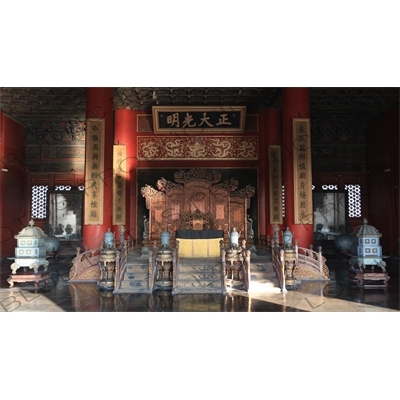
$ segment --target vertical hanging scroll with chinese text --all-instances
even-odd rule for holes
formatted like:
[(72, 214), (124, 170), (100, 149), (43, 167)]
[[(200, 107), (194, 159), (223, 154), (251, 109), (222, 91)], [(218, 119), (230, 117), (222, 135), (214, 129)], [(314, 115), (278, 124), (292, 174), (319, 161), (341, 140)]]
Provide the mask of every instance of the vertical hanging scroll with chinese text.
[(126, 145), (113, 145), (113, 168), (114, 172), (113, 179), (113, 199), (112, 222), (113, 225), (124, 225), (126, 218), (126, 204), (125, 200), (126, 188)]
[(270, 220), (270, 224), (283, 224), (282, 209), (282, 176), (281, 153), (281, 146), (277, 145), (268, 145), (269, 159), (269, 198)]
[(84, 223), (87, 225), (103, 224), (104, 179), (104, 149), (105, 127), (105, 123), (104, 119), (92, 118), (87, 120), (86, 129), (87, 131), (85, 143), (85, 180)]
[(313, 224), (312, 186), (311, 148), (310, 123), (310, 119), (293, 119), (293, 157), (294, 179), (294, 210), (295, 224)]

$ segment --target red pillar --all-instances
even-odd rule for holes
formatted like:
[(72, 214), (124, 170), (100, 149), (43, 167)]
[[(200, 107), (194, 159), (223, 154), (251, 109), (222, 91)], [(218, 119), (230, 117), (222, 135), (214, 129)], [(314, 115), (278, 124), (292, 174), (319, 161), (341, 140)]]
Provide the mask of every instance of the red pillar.
[[(137, 212), (136, 197), (136, 176), (138, 164), (136, 146), (137, 141), (136, 124), (137, 115), (135, 112), (128, 109), (115, 110), (115, 142), (126, 146), (126, 199), (126, 213), (125, 236), (129, 235), (135, 238), (137, 237), (136, 230)], [(118, 231), (118, 227), (114, 226), (113, 231)]]
[(262, 235), (266, 235), (266, 222), (269, 217), (268, 216), (266, 207), (267, 197), (266, 187), (268, 184), (267, 152), (266, 142), (266, 138), (267, 132), (265, 128), (265, 112), (259, 114), (259, 150), (258, 173), (258, 234), (260, 239)]
[[(104, 169), (103, 177), (104, 181), (104, 190), (103, 225), (83, 225), (83, 246), (87, 246), (90, 249), (99, 248), (104, 234), (108, 229), (112, 227), (112, 193), (113, 171), (113, 146), (114, 142), (113, 137), (113, 88), (86, 88), (86, 118), (105, 118), (105, 124)], [(118, 237), (118, 232), (116, 236)]]
[(266, 174), (267, 178), (266, 180), (265, 195), (266, 201), (265, 205), (266, 225), (266, 235), (269, 235), (271, 239), (274, 232), (272, 223), (270, 225), (270, 206), (269, 201), (270, 197), (269, 184), (269, 167), (270, 163), (268, 149), (268, 145), (281, 145), (281, 114), (279, 109), (269, 109), (265, 111), (265, 124), (266, 140), (265, 153), (267, 161), (266, 166)]
[(293, 164), (293, 145), (292, 118), (310, 118), (309, 101), (309, 88), (283, 88), (282, 96), (283, 102), (283, 154), (284, 176), (285, 198), (285, 221), (284, 226), (294, 233), (294, 239), (297, 239), (299, 246), (308, 248), (313, 242), (314, 231), (313, 224), (294, 224), (294, 187)]

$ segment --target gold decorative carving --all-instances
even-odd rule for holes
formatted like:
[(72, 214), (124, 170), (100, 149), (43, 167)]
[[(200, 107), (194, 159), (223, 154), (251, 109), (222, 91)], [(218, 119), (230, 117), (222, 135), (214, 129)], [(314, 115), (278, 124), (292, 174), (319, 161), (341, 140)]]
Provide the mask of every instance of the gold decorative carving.
[(232, 160), (254, 160), (258, 159), (258, 137), (233, 137), (225, 136), (221, 138), (209, 137), (156, 137), (138, 137), (138, 159), (145, 160), (185, 160), (192, 159), (213, 160), (217, 159)]
[(80, 280), (91, 279), (91, 280), (100, 278), (100, 270), (97, 264), (91, 264), (84, 262), (82, 264), (80, 268), (81, 272), (82, 273), (77, 273), (76, 268), (76, 261), (74, 260), (71, 268), (69, 272), (69, 279), (78, 281)]
[(180, 189), (184, 187), (183, 186), (179, 184), (174, 183), (169, 181), (164, 178), (162, 178), (157, 181), (157, 189), (164, 192), (167, 190), (170, 190), (176, 188)]
[(181, 218), (180, 223), (179, 229), (185, 230), (189, 230), (194, 229), (194, 224), (199, 224), (201, 220), (202, 229), (209, 230), (215, 229), (214, 217), (208, 212), (204, 213), (199, 210), (195, 210), (194, 212), (188, 213)]
[(325, 266), (322, 273), (317, 270), (306, 265), (299, 264), (294, 267), (293, 274), (295, 278), (301, 278), (328, 279), (329, 277), (329, 269)]
[(149, 210), (152, 199), (159, 198), (156, 200), (163, 202), (165, 202), (165, 193), (161, 192), (146, 184), (145, 186), (141, 188), (141, 193), (144, 198), (145, 196), (146, 202), (146, 206)]
[(100, 279), (101, 272), (98, 266), (94, 267), (92, 267), (82, 273), (79, 277), (80, 280), (84, 280), (89, 279), (97, 280)]
[(250, 198), (255, 195), (255, 188), (249, 185), (246, 185), (246, 187), (238, 191), (235, 191), (231, 193), (231, 197)]
[(69, 271), (69, 279), (71, 280), (75, 277), (76, 273), (76, 265), (73, 261), (73, 264)]
[(141, 188), (141, 192), (144, 198), (145, 197), (149, 197), (149, 198), (153, 197), (157, 195), (160, 195), (160, 192), (155, 189), (149, 185), (146, 184), (145, 187)]
[(227, 190), (231, 191), (235, 191), (239, 186), (239, 182), (233, 178), (232, 177), (229, 181), (225, 181), (221, 183), (214, 185), (213, 184), (213, 189), (221, 188)]
[(181, 170), (175, 173), (174, 176), (175, 181), (179, 183), (187, 183), (191, 182), (204, 181), (212, 183), (220, 182), (222, 176), (220, 172), (214, 170), (210, 171), (198, 168), (195, 168), (188, 171)]

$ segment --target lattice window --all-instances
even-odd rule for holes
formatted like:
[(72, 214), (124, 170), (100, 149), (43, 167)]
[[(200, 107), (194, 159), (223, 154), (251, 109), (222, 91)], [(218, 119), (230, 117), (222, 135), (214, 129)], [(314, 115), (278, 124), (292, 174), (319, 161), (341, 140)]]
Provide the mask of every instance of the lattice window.
[(338, 186), (336, 185), (322, 185), (322, 189), (325, 190), (338, 190)]
[(32, 185), (31, 200), (31, 218), (36, 219), (41, 219), (46, 218), (46, 209), (47, 197), (48, 185)]
[(71, 186), (69, 185), (56, 185), (55, 188), (55, 190), (60, 191), (67, 191), (71, 190)]
[(355, 217), (361, 217), (362, 215), (361, 202), (361, 186), (357, 184), (355, 185), (345, 185), (345, 190), (347, 190), (348, 194), (348, 216), (352, 218)]

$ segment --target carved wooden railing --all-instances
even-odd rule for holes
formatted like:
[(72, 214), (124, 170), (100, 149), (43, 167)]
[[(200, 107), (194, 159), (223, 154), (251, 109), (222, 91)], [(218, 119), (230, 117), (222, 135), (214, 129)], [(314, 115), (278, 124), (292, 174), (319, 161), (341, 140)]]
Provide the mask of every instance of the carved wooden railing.
[(226, 259), (226, 252), (224, 244), (224, 240), (220, 240), (220, 248), (221, 268), (221, 286), (223, 294), (227, 294), (227, 278)]
[(285, 255), (285, 250), (272, 241), (272, 264), (282, 292), (286, 291), (286, 262), (291, 263), (293, 260), (293, 253), (294, 255), (294, 263), (293, 276), (288, 277), (288, 279), (318, 279), (329, 280), (329, 270), (326, 264), (326, 259), (322, 254), (322, 248), (318, 247), (318, 252), (313, 251), (311, 244), (310, 249), (299, 247), (296, 240), (294, 246), (291, 246), (290, 254)]
[(69, 281), (82, 281), (86, 282), (97, 281), (100, 277), (100, 272), (99, 263), (100, 253), (101, 249), (99, 248), (90, 250), (86, 249), (82, 254), (79, 246), (77, 249), (76, 257), (72, 261), (72, 266), (69, 272)]
[(114, 290), (120, 289), (120, 288), (122, 281), (127, 269), (127, 261), (129, 249), (129, 241), (125, 240), (122, 245), (123, 246), (120, 245), (118, 250), (116, 252), (116, 263), (114, 279)]
[[(86, 248), (82, 254), (79, 246), (77, 249), (76, 257), (72, 261), (72, 266), (69, 272), (69, 277), (70, 281), (78, 282), (76, 281), (91, 282), (98, 281), (100, 278), (100, 270), (99, 263), (101, 248), (91, 249)], [(115, 288), (119, 288), (124, 275), (126, 271), (127, 261), (127, 255), (135, 246), (135, 241), (132, 237), (128, 236), (127, 240), (124, 240), (122, 245), (119, 240), (115, 242), (116, 254), (116, 268), (114, 276), (114, 282)]]
[(271, 240), (272, 263), (275, 274), (278, 281), (279, 288), (280, 288), (282, 293), (287, 292), (286, 288), (285, 277), (285, 265), (284, 250), (273, 240)]
[(173, 260), (172, 269), (173, 267), (172, 274), (172, 294), (174, 294), (177, 288), (178, 283), (179, 265), (179, 240), (176, 240), (176, 242), (175, 246), (172, 251), (173, 255)]
[(301, 266), (302, 265), (307, 267), (314, 271), (317, 276), (319, 275), (323, 279), (329, 279), (329, 270), (326, 264), (326, 258), (322, 254), (322, 248), (320, 245), (318, 248), (318, 252), (313, 251), (313, 247), (314, 246), (310, 245), (310, 249), (299, 247), (296, 242), (295, 248), (296, 256), (296, 266), (294, 272), (295, 276)]
[(137, 240), (133, 238), (130, 236), (128, 236), (127, 239), (122, 241), (122, 242), (119, 240), (115, 240), (115, 249), (126, 248), (127, 250), (128, 253), (137, 247)]
[(268, 235), (260, 235), (258, 239), (258, 246), (260, 246), (264, 248), (268, 251), (271, 251), (271, 237)]
[(242, 253), (243, 255), (243, 275), (244, 289), (247, 293), (248, 292), (250, 291), (250, 284), (251, 280), (250, 271), (250, 261), (251, 251), (243, 247)]
[(152, 293), (154, 291), (156, 280), (158, 273), (158, 267), (156, 259), (157, 253), (157, 244), (155, 240), (153, 246), (149, 251), (149, 260), (148, 258), (149, 266), (149, 272), (148, 293)]

